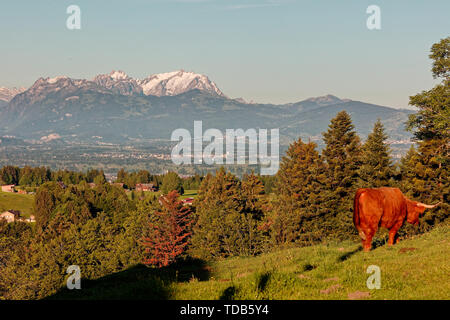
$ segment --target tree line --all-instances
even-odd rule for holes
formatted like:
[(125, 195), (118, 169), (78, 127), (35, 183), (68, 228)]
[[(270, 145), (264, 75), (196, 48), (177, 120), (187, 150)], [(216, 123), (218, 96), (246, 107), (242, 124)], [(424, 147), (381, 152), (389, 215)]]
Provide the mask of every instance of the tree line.
[(22, 168), (16, 166), (8, 165), (0, 168), (0, 184), (5, 185), (17, 185), (25, 187), (38, 187), (47, 182), (53, 181), (57, 182), (58, 181), (68, 185), (69, 184), (77, 184), (83, 181), (90, 183), (96, 183), (100, 184), (106, 181), (103, 170), (92, 169), (87, 171), (86, 173), (77, 172), (66, 170), (61, 170), (53, 171), (46, 167), (34, 167), (26, 166)]

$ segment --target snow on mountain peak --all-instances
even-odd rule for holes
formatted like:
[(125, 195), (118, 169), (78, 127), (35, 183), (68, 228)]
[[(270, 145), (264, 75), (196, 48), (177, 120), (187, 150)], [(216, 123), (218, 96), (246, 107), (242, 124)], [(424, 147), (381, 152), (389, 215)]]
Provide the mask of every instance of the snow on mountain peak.
[(66, 76), (57, 76), (59, 77), (49, 78), (46, 79), (49, 84), (53, 84), (57, 82), (61, 79), (68, 79), (68, 77)]
[(112, 78), (116, 80), (123, 80), (131, 78), (124, 72), (120, 70), (116, 71), (114, 70), (108, 75)]
[(220, 96), (224, 96), (214, 83), (206, 76), (192, 72), (187, 72), (183, 70), (179, 70), (165, 73), (153, 74), (143, 79), (134, 79), (130, 77), (124, 72), (114, 70), (109, 74), (97, 75), (93, 81), (103, 87), (117, 91), (123, 94), (129, 94), (140, 93), (145, 95), (166, 96), (172, 96), (196, 89)]
[[(80, 79), (73, 79), (66, 76), (59, 76), (51, 78), (39, 78), (27, 91), (27, 96), (42, 96), (47, 92), (55, 92), (64, 88), (83, 88), (93, 90), (101, 91), (105, 89), (123, 95), (132, 95), (136, 94), (140, 95), (169, 96), (173, 96), (187, 92), (195, 89), (215, 95), (226, 97), (218, 88), (214, 82), (210, 81), (208, 77), (204, 75), (180, 70), (164, 73), (154, 74), (142, 79), (134, 79), (121, 70), (114, 70), (108, 74), (100, 74), (96, 76), (92, 80)], [(25, 89), (15, 89), (0, 88), (0, 100), (9, 102), (16, 94), (26, 91)]]
[(15, 88), (17, 87), (12, 88), (0, 87), (0, 101), (4, 101), (8, 102), (14, 98), (14, 96), (23, 92), (27, 89), (25, 88)]
[(144, 79), (138, 81), (145, 95), (166, 96), (172, 96), (196, 89), (213, 94), (221, 96), (225, 96), (218, 88), (214, 82), (210, 81), (208, 77), (204, 75), (193, 73), (195, 72), (187, 72), (183, 70), (176, 71), (151, 75)]
[(98, 75), (92, 81), (104, 88), (111, 90), (116, 93), (122, 94), (123, 95), (142, 94), (142, 90), (138, 84), (137, 84), (136, 80), (130, 77), (124, 72), (120, 70), (113, 70), (111, 73)]

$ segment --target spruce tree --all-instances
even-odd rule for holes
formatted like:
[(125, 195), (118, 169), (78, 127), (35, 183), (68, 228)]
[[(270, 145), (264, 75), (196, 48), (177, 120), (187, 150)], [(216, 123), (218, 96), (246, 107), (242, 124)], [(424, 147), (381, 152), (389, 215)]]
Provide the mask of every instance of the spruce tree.
[(400, 173), (400, 187), (403, 191), (406, 196), (411, 199), (418, 196), (418, 192), (415, 189), (415, 180), (417, 176), (416, 174), (417, 170), (416, 166), (418, 165), (420, 160), (420, 156), (415, 147), (415, 145), (412, 145), (406, 154), (406, 155), (401, 158), (399, 167)]
[(269, 209), (269, 207), (266, 196), (265, 197), (264, 185), (260, 177), (255, 175), (252, 170), (251, 174), (244, 174), (241, 184), (242, 196), (244, 203), (244, 208), (241, 214), (241, 218), (245, 223), (246, 228), (244, 229), (248, 234), (248, 240), (242, 244), (247, 246), (247, 248), (243, 250), (245, 255), (255, 255), (261, 253), (265, 248), (268, 243), (268, 235), (263, 229), (263, 225), (265, 222), (266, 213)]
[(231, 229), (230, 231), (229, 222), (234, 219), (243, 208), (243, 204), (240, 198), (240, 184), (237, 178), (221, 168), (215, 176), (209, 175), (203, 181), (198, 192), (198, 196), (195, 202), (197, 221), (194, 227), (194, 232), (190, 251), (192, 256), (205, 259), (228, 256), (233, 251), (230, 247), (231, 243), (226, 239), (230, 237)]
[(161, 267), (167, 266), (175, 261), (185, 252), (190, 240), (191, 234), (191, 226), (194, 221), (191, 208), (184, 206), (181, 200), (179, 200), (179, 194), (174, 190), (167, 195), (160, 198), (162, 210), (156, 212), (153, 220), (149, 224), (148, 235), (142, 240), (146, 250), (147, 257), (144, 261), (145, 264)]
[(393, 185), (392, 179), (394, 175), (394, 170), (390, 156), (390, 147), (385, 143), (388, 137), (380, 120), (378, 119), (374, 126), (373, 131), (368, 136), (367, 141), (362, 145), (361, 166), (359, 172), (359, 176), (361, 180), (361, 187), (374, 188)]
[(361, 151), (360, 140), (354, 129), (350, 115), (345, 110), (340, 112), (332, 119), (327, 132), (323, 133), (324, 141), (326, 146), (322, 153), (324, 159), (326, 164), (326, 189), (327, 199), (323, 204), (328, 211), (328, 219), (329, 227), (333, 229), (334, 236), (338, 238), (345, 238), (354, 233), (354, 229), (352, 221), (353, 199), (354, 194), (358, 186)]
[(195, 225), (190, 252), (192, 256), (204, 259), (257, 254), (262, 250), (261, 245), (263, 244), (260, 226), (263, 212), (262, 200), (263, 184), (255, 175), (246, 176), (243, 183), (237, 177), (221, 168), (214, 176), (208, 174), (202, 182), (195, 202), (197, 221)]
[(300, 139), (291, 144), (280, 164), (280, 169), (277, 174), (276, 185), (277, 196), (274, 202), (274, 213), (271, 218), (272, 222), (271, 226), (272, 238), (273, 243), (277, 245), (295, 242), (304, 245), (321, 240), (326, 235), (328, 230), (326, 223), (322, 216), (325, 212), (323, 204), (324, 199), (325, 173), (325, 169), (324, 164), (316, 148), (316, 144), (312, 142), (305, 143)]

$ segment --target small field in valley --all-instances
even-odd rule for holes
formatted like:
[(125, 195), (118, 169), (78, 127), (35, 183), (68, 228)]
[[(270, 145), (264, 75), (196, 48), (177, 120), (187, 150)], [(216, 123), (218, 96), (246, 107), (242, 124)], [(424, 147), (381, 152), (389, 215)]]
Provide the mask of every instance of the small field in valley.
[(34, 199), (34, 195), (28, 194), (20, 194), (16, 193), (0, 192), (0, 213), (9, 210), (17, 210), (22, 213), (24, 217), (28, 217), (32, 212), (33, 205)]
[[(179, 199), (196, 198), (198, 194), (198, 190), (184, 190), (183, 196), (182, 194)], [(154, 191), (148, 191), (144, 192), (144, 194), (145, 197), (153, 197), (151, 196), (159, 197), (163, 194), (162, 193), (161, 191), (152, 192)], [(129, 199), (132, 199), (131, 191), (127, 193)], [(140, 192), (136, 192), (135, 194), (140, 196)]]
[[(239, 299), (278, 299), (282, 300), (309, 299), (450, 299), (450, 269), (448, 263), (450, 259), (450, 225), (440, 225), (427, 234), (404, 240), (392, 247), (383, 244), (368, 253), (362, 252), (360, 242), (347, 242), (283, 250), (255, 257), (232, 258), (212, 263), (201, 261), (193, 261), (168, 268), (158, 269), (137, 266), (125, 271), (95, 280), (82, 280), (82, 289), (70, 291), (64, 289), (50, 298), (55, 299), (222, 299), (226, 300)], [(381, 271), (381, 289), (367, 289), (366, 281), (371, 274), (365, 273), (370, 265), (377, 265)]]
[(180, 197), (181, 199), (192, 198), (196, 198), (198, 194), (198, 190), (184, 190), (184, 194)]

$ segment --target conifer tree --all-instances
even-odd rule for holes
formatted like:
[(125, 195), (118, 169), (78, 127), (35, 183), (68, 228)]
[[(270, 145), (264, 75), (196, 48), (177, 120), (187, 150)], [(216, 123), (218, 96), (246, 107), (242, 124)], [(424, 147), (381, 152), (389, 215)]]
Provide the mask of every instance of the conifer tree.
[(264, 185), (260, 178), (254, 174), (253, 170), (250, 174), (244, 174), (241, 185), (243, 198), (245, 201), (245, 206), (244, 210), (250, 212), (255, 219), (261, 219), (264, 214), (264, 205), (265, 201), (264, 196)]
[(400, 187), (403, 191), (406, 196), (411, 199), (418, 196), (418, 192), (415, 188), (415, 181), (417, 176), (416, 174), (417, 170), (416, 167), (419, 163), (420, 159), (420, 156), (416, 149), (414, 145), (412, 145), (406, 154), (406, 155), (401, 158), (399, 167), (400, 173)]
[(127, 178), (127, 172), (122, 168), (118, 171), (117, 176), (116, 182), (119, 183), (125, 183)]
[(244, 182), (239, 181), (237, 177), (221, 168), (217, 171), (215, 176), (209, 175), (202, 181), (197, 198), (194, 203), (196, 210), (197, 221), (195, 225), (190, 252), (195, 257), (206, 259), (243, 255), (253, 255), (260, 252), (262, 243), (261, 233), (264, 233), (259, 228), (262, 218), (263, 211), (262, 198), (263, 186), (261, 181), (254, 175), (244, 177)]
[(252, 171), (251, 174), (245, 174), (241, 182), (242, 198), (244, 202), (244, 208), (241, 214), (241, 219), (245, 222), (246, 228), (244, 229), (248, 235), (248, 240), (242, 244), (248, 248), (242, 250), (247, 255), (255, 255), (261, 252), (265, 247), (267, 243), (268, 235), (263, 229), (266, 213), (269, 209), (268, 203), (264, 191), (264, 185), (260, 178)]
[(150, 221), (149, 226), (148, 236), (144, 238), (143, 243), (146, 249), (147, 258), (144, 261), (145, 264), (154, 265), (160, 267), (167, 266), (172, 263), (185, 252), (190, 240), (191, 234), (191, 226), (194, 220), (191, 209), (187, 206), (183, 206), (183, 202), (178, 199), (179, 195), (176, 191), (172, 191), (167, 195), (160, 198), (162, 210), (156, 212), (153, 221)]
[(380, 120), (378, 119), (374, 126), (373, 131), (368, 136), (367, 140), (362, 147), (361, 166), (359, 172), (359, 176), (361, 180), (361, 187), (374, 188), (393, 185), (392, 179), (394, 175), (394, 170), (390, 156), (390, 147), (385, 143), (388, 137)]
[(354, 129), (350, 115), (345, 110), (340, 112), (332, 119), (327, 132), (323, 133), (324, 139), (326, 146), (322, 153), (326, 166), (326, 188), (327, 200), (323, 203), (329, 212), (329, 216), (327, 220), (331, 229), (334, 229), (333, 234), (339, 238), (345, 238), (354, 233), (354, 229), (352, 221), (353, 197), (358, 185), (361, 154), (360, 140)]
[(200, 187), (197, 198), (194, 204), (196, 207), (197, 222), (194, 228), (191, 251), (192, 255), (199, 258), (204, 258), (225, 257), (230, 255), (234, 252), (232, 241), (229, 241), (232, 231), (230, 225), (243, 209), (244, 205), (241, 199), (240, 181), (230, 173), (225, 172), (224, 168), (221, 168), (215, 176), (209, 175), (205, 178)]
[(271, 227), (273, 243), (277, 245), (286, 243), (295, 242), (304, 244), (308, 244), (322, 239), (327, 232), (326, 222), (322, 216), (325, 212), (322, 202), (324, 201), (325, 171), (324, 164), (319, 155), (316, 149), (316, 144), (312, 142), (305, 143), (300, 139), (291, 144), (281, 162), (276, 181), (277, 195), (274, 205), (274, 213)]
[(162, 183), (161, 191), (165, 194), (167, 194), (172, 191), (175, 190), (181, 195), (184, 193), (183, 184), (181, 179), (176, 172), (169, 171), (166, 175), (164, 175)]

